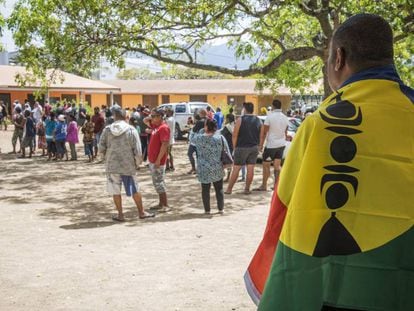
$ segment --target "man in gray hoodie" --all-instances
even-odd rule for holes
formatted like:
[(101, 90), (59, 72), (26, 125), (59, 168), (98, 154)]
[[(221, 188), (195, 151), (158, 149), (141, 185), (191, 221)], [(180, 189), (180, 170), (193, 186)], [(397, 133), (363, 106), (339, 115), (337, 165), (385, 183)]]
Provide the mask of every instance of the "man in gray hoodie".
[(111, 217), (115, 221), (125, 221), (122, 208), (121, 186), (123, 183), (127, 196), (132, 196), (136, 204), (140, 219), (154, 217), (154, 214), (145, 211), (142, 202), (142, 196), (139, 191), (138, 182), (136, 178), (136, 171), (137, 167), (141, 162), (142, 153), (140, 139), (136, 130), (125, 121), (125, 111), (116, 105), (112, 110), (112, 114), (114, 118), (114, 123), (105, 127), (102, 133), (99, 144), (99, 151), (105, 160), (105, 171), (107, 175), (107, 189), (109, 193), (113, 195), (114, 203), (119, 215)]

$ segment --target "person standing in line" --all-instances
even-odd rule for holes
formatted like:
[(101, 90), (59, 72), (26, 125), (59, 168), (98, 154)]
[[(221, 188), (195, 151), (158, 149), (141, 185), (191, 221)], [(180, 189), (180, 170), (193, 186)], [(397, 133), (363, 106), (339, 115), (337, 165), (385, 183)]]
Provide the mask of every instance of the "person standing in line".
[(68, 156), (65, 144), (66, 144), (67, 129), (67, 125), (65, 121), (65, 116), (63, 115), (59, 115), (58, 117), (58, 121), (55, 130), (55, 135), (56, 151), (57, 149), (56, 156), (56, 160), (62, 160), (64, 155), (66, 156), (66, 161), (68, 161)]
[(214, 115), (214, 120), (215, 120), (217, 124), (217, 128), (220, 130), (222, 128), (224, 121), (224, 117), (220, 107), (217, 107), (216, 112)]
[(4, 126), (4, 130), (7, 131), (7, 124), (8, 120), (7, 120), (8, 115), (7, 106), (4, 102), (5, 101), (0, 101), (0, 131), (3, 124)]
[(260, 140), (259, 150), (263, 151), (264, 142), (266, 141), (266, 146), (263, 153), (263, 161), (262, 166), (263, 168), (262, 183), (260, 187), (253, 189), (255, 191), (267, 191), (267, 182), (270, 175), (270, 166), (273, 161), (274, 177), (274, 182), (276, 183), (280, 170), (280, 166), (287, 140), (286, 139), (289, 120), (281, 111), (281, 102), (276, 98), (272, 103), (273, 108), (266, 118), (264, 123), (263, 130), (261, 133)]
[(211, 120), (215, 119), (214, 118), (214, 114), (213, 111), (212, 111), (210, 106), (207, 106), (206, 109), (206, 117)]
[(250, 187), (253, 180), (254, 173), (254, 169), (259, 151), (260, 135), (262, 128), (262, 124), (259, 118), (255, 115), (253, 115), (254, 107), (253, 103), (247, 102), (243, 104), (243, 111), (242, 116), (236, 122), (233, 134), (234, 158), (234, 164), (226, 192), (226, 194), (231, 194), (234, 185), (238, 177), (240, 169), (243, 165), (247, 165), (247, 171), (246, 182), (244, 190), (244, 194), (251, 194)]
[(86, 121), (83, 126), (81, 130), (83, 135), (84, 151), (86, 156), (88, 156), (88, 162), (92, 162), (94, 160), (93, 143), (94, 129), (94, 125), (92, 121), (91, 123), (91, 118), (89, 114), (86, 114), (85, 119)]
[(52, 110), (47, 118), (46, 117), (45, 124), (45, 130), (47, 149), (48, 156), (48, 160), (49, 162), (52, 158), (56, 159), (56, 144), (54, 136), (57, 123), (55, 119), (55, 114)]
[(224, 149), (229, 153), (229, 148), (225, 139), (221, 134), (215, 135), (217, 130), (217, 125), (215, 120), (206, 119), (205, 127), (193, 136), (192, 140), (197, 150), (198, 155), (197, 176), (202, 188), (202, 198), (205, 214), (210, 214), (210, 193), (211, 183), (214, 186), (218, 211), (221, 215), (224, 211), (223, 179), (224, 173), (223, 166), (221, 160), (222, 149)]
[(67, 135), (66, 140), (69, 144), (70, 149), (71, 153), (71, 157), (70, 160), (72, 161), (76, 161), (77, 159), (76, 144), (79, 143), (78, 132), (77, 124), (75, 115), (73, 114), (69, 114), (69, 122), (67, 130)]
[(82, 128), (84, 124), (86, 119), (86, 115), (87, 113), (86, 109), (82, 103), (80, 103), (77, 115), (77, 119), (78, 131)]
[(101, 134), (105, 126), (105, 120), (100, 111), (99, 107), (95, 107), (94, 110), (94, 114), (92, 117), (92, 121), (94, 125), (94, 158), (96, 158), (98, 154), (98, 148), (100, 137)]
[(34, 122), (31, 116), (31, 112), (29, 110), (25, 110), (24, 114), (25, 118), (25, 125), (23, 141), (22, 146), (22, 154), (19, 158), (25, 158), (25, 148), (29, 146), (29, 156), (27, 157), (31, 158), (33, 153), (33, 141), (36, 134), (36, 127)]
[(14, 133), (13, 131), (12, 141), (13, 151), (10, 153), (15, 154), (16, 154), (16, 145), (18, 139), (19, 141), (20, 148), (19, 152), (22, 150), (23, 134), (24, 133), (25, 119), (23, 115), (22, 116), (22, 111), (20, 107), (16, 105), (15, 110), (15, 114), (13, 115)]
[[(229, 150), (230, 154), (233, 154), (234, 150), (233, 146), (232, 137), (234, 129), (235, 123), (234, 115), (230, 114), (226, 114), (226, 121), (224, 126), (221, 130), (220, 132), (221, 134), (225, 139), (227, 143)], [(227, 168), (227, 176), (224, 182), (228, 182), (231, 172), (231, 168)]]
[(149, 143), (148, 154), (149, 167), (151, 174), (154, 187), (159, 196), (159, 203), (157, 207), (160, 212), (167, 212), (171, 210), (168, 204), (165, 180), (165, 163), (166, 165), (168, 147), (170, 139), (170, 129), (163, 119), (164, 115), (164, 110), (155, 108), (151, 111), (151, 115), (144, 119), (145, 124), (152, 130), (151, 139)]
[(149, 139), (150, 134), (147, 133), (148, 126), (144, 123), (144, 119), (149, 116), (150, 112), (151, 111), (147, 108), (141, 107), (141, 111), (139, 115), (138, 119), (136, 119), (138, 125), (140, 129), (140, 134), (139, 134), (141, 142), (143, 158), (143, 162), (146, 162), (148, 157), (148, 145)]
[(152, 213), (146, 212), (143, 206), (141, 193), (139, 191), (139, 185), (136, 176), (136, 170), (142, 160), (142, 153), (139, 136), (136, 130), (125, 121), (126, 111), (117, 106), (111, 111), (114, 122), (104, 128), (99, 145), (99, 151), (102, 155), (105, 161), (105, 170), (107, 177), (107, 190), (112, 197), (118, 214), (112, 217), (113, 221), (123, 222), (125, 221), (122, 204), (121, 189), (123, 184), (127, 196), (132, 196), (138, 211), (138, 218), (143, 219), (156, 216)]
[(40, 118), (42, 119), (36, 124), (36, 131), (38, 138), (38, 150), (42, 150), (42, 156), (44, 156), (46, 155), (45, 151), (47, 150), (46, 136), (45, 131), (45, 125), (46, 115), (44, 115)]
[(44, 109), (44, 115), (46, 115), (48, 117), (50, 114), (52, 110), (52, 106), (49, 104), (48, 100), (45, 100)]
[(174, 113), (172, 109), (167, 109), (166, 112), (166, 122), (170, 130), (170, 139), (168, 149), (168, 155), (166, 165), (166, 171), (173, 171), (175, 170), (172, 151), (173, 146), (175, 142), (174, 136), (175, 132), (175, 122)]

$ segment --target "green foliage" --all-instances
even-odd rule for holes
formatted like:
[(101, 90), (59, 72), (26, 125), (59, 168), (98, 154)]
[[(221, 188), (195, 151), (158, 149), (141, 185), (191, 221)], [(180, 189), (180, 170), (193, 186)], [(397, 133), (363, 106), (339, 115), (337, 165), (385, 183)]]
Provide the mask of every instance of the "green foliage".
[[(44, 77), (43, 84), (47, 83), (45, 72), (47, 68), (58, 68), (88, 77), (102, 56), (116, 66), (123, 67), (125, 54), (131, 52), (145, 55), (162, 62), (242, 77), (255, 76), (274, 83), (283, 83), (294, 90), (301, 90), (323, 76), (321, 69), (327, 58), (329, 41), (335, 28), (350, 15), (361, 12), (379, 13), (390, 22), (395, 32), (397, 65), (404, 78), (414, 82), (412, 66), (414, 23), (413, 0), (385, 0), (381, 1), (363, 0), (306, 0), (275, 1), (267, 0), (256, 1), (240, 0), (155, 0), (72, 0), (64, 2), (60, 0), (20, 0), (7, 22), (20, 49), (22, 63), (29, 67), (34, 75)], [(241, 70), (197, 62), (197, 53), (205, 45), (218, 41), (226, 41), (236, 52), (236, 57), (240, 59), (253, 59), (250, 68)], [(202, 74), (187, 72), (185, 76), (197, 78)], [(329, 92), (325, 84), (325, 93)]]
[(146, 80), (157, 79), (231, 79), (235, 76), (224, 74), (217, 72), (191, 68), (181, 66), (173, 65), (163, 64), (161, 72), (153, 72), (146, 68), (133, 68), (121, 70), (117, 75), (117, 78), (123, 80), (133, 80), (142, 79)]

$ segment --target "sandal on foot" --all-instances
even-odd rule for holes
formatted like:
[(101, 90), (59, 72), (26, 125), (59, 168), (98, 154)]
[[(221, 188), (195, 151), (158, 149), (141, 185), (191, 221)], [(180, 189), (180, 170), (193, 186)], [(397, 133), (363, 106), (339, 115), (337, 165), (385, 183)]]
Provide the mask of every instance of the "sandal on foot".
[(152, 218), (156, 216), (155, 215), (154, 213), (145, 212), (145, 214), (141, 216), (139, 216), (139, 220), (140, 219)]
[(112, 216), (112, 220), (114, 221), (121, 222), (125, 222), (125, 219), (123, 218), (118, 217), (120, 216), (114, 216), (116, 215)]
[(259, 188), (254, 188), (253, 191), (266, 191), (268, 190), (261, 187), (257, 187)]
[(245, 189), (243, 193), (246, 195), (250, 195), (252, 192), (250, 190), (246, 189)]
[(171, 207), (167, 206), (163, 206), (162, 208), (158, 209), (159, 210), (156, 212), (160, 213), (164, 213), (169, 212), (173, 209)]
[(232, 193), (233, 192), (225, 191), (224, 194), (231, 195)]

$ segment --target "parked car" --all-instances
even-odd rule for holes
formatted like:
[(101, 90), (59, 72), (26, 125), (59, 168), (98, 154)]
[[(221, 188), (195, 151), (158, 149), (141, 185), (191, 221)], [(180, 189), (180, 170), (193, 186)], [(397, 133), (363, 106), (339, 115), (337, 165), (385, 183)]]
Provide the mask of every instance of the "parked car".
[(174, 112), (175, 122), (176, 120), (175, 132), (174, 134), (176, 139), (181, 139), (183, 135), (189, 131), (189, 129), (187, 125), (187, 121), (189, 117), (195, 118), (194, 117), (200, 109), (206, 109), (209, 105), (214, 113), (215, 111), (211, 105), (205, 102), (181, 102), (179, 103), (168, 103), (160, 105), (159, 108), (168, 109), (172, 109)]

